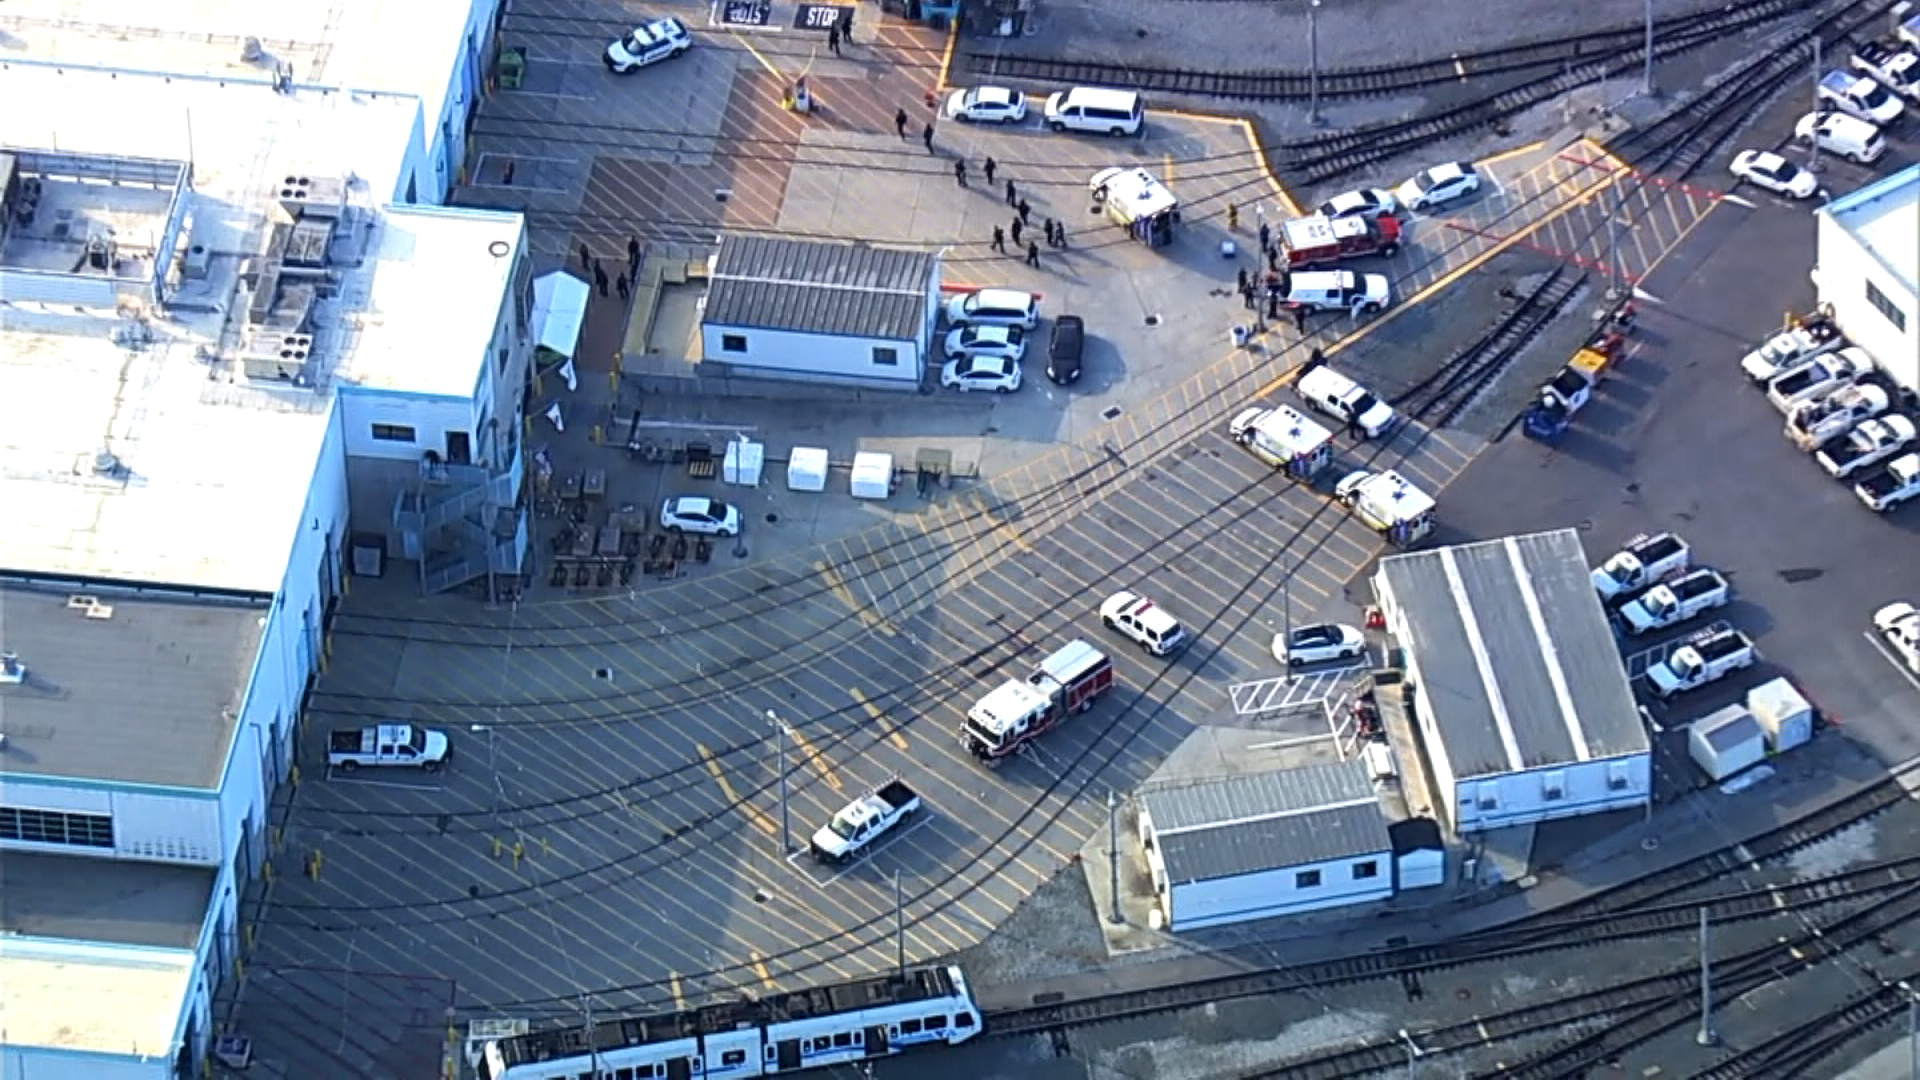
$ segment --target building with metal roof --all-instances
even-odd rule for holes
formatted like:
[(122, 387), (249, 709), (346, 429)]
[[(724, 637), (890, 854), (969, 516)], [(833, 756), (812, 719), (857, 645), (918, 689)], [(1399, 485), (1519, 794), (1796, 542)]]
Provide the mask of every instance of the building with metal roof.
[(1140, 830), (1148, 863), (1171, 930), (1184, 931), (1389, 898), (1394, 891), (1393, 848), (1386, 819), (1364, 764), (1358, 759), (1325, 761), (1238, 775), (1152, 781), (1139, 792)]
[(750, 235), (726, 235), (712, 259), (701, 324), (703, 360), (740, 376), (808, 380), (877, 388), (918, 389), (931, 353), (940, 297), (939, 260), (932, 253), (882, 248), (860, 243), (814, 241)]
[(1558, 530), (1387, 557), (1381, 562), (1373, 584), (1389, 631), (1403, 648), (1417, 721), (1433, 769), (1435, 785), (1454, 829), (1466, 832), (1645, 805), (1651, 790), (1650, 745), (1615, 640), (1591, 583), (1587, 559), (1574, 530)]
[(1920, 165), (1911, 165), (1829, 202), (1817, 210), (1817, 256), (1812, 274), (1821, 302), (1853, 343), (1865, 349), (1895, 382), (1911, 391), (1920, 391)]

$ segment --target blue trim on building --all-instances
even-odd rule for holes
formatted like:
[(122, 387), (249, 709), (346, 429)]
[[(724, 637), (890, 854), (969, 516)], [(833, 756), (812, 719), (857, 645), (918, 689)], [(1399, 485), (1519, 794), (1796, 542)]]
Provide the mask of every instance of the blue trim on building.
[(1910, 184), (1920, 184), (1920, 164), (1915, 164), (1889, 176), (1883, 177), (1833, 201), (1821, 208), (1821, 212), (1837, 216), (1857, 209)]

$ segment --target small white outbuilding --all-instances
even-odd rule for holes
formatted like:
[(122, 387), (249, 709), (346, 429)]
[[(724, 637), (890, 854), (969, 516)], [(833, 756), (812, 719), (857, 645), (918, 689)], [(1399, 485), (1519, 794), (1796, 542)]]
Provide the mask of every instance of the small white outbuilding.
[(1744, 707), (1735, 703), (1694, 721), (1688, 731), (1689, 754), (1698, 767), (1713, 781), (1721, 781), (1764, 761), (1767, 755), (1766, 733), (1752, 713)]

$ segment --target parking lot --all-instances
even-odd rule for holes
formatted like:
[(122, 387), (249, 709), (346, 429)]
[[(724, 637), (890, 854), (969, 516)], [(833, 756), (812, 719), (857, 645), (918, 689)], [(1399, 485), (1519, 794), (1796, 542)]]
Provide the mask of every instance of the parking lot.
[[(1068, 392), (1040, 384), (1004, 400), (889, 404), (877, 436), (971, 430), (983, 476), (933, 500), (890, 499), (884, 523), (816, 544), (786, 543), (751, 516), (752, 561), (725, 558), (671, 582), (485, 612), (466, 600), (418, 601), (400, 584), (358, 585), (335, 629), (308, 726), (309, 754), (327, 726), (403, 718), (451, 730), (456, 761), (436, 778), (305, 778), (280, 840), (311, 872), (282, 874), (260, 940), (260, 962), (451, 979), (463, 1010), (574, 1018), (581, 989), (610, 990), (595, 1007), (683, 1001), (861, 973), (891, 963), (895, 873), (900, 875), (911, 957), (945, 954), (979, 940), (1106, 822), (1106, 791), (1130, 789), (1195, 725), (1261, 713), (1317, 734), (1316, 704), (1341, 686), (1330, 673), (1279, 685), (1270, 640), (1287, 622), (1358, 618), (1350, 589), (1384, 545), (1327, 496), (1346, 468), (1388, 464), (1437, 497), (1447, 538), (1587, 522), (1594, 549), (1661, 522), (1687, 533), (1702, 560), (1739, 575), (1729, 615), (1845, 721), (1891, 708), (1908, 689), (1849, 627), (1862, 625), (1874, 563), (1833, 564), (1810, 507), (1877, 544), (1912, 525), (1874, 520), (1779, 438), (1764, 402), (1737, 387), (1736, 355), (1777, 321), (1777, 310), (1734, 317), (1692, 274), (1700, 251), (1738, 242), (1763, 262), (1805, 218), (1724, 206), (1711, 191), (1609, 183), (1618, 168), (1589, 146), (1537, 149), (1485, 164), (1490, 188), (1462, 206), (1413, 222), (1411, 243), (1390, 263), (1398, 306), (1371, 323), (1321, 315), (1305, 335), (1274, 328), (1252, 350), (1232, 347), (1234, 263), (1220, 256), (1227, 202), (1241, 205), (1240, 243), (1281, 204), (1238, 124), (1154, 114), (1143, 139), (1109, 140), (939, 124), (933, 153), (892, 131), (896, 107), (920, 117), (931, 46), (891, 24), (837, 60), (795, 35), (741, 47), (715, 36), (682, 60), (618, 80), (597, 65), (609, 29), (578, 19), (507, 27), (548, 61), (533, 90), (495, 95), (476, 127), (480, 195), (524, 197), (546, 252), (699, 236), (728, 225), (949, 245), (949, 279), (1041, 291), (1048, 314), (1083, 313), (1092, 334), (1086, 379)], [(1514, 245), (1639, 273), (1668, 306), (1645, 316), (1646, 342), (1558, 452), (1509, 439), (1486, 458), (1480, 438), (1406, 424), (1381, 444), (1339, 442), (1337, 462), (1312, 486), (1291, 483), (1231, 443), (1225, 420), (1250, 401), (1297, 403), (1284, 378), (1312, 345), (1339, 352), (1378, 327), (1420, 325), (1421, 299)], [(959, 718), (984, 692), (1077, 635), (1115, 655), (1117, 690), (996, 772), (980, 768), (956, 744)], [(926, 796), (923, 818), (842, 871), (791, 853), (842, 803), (897, 774)], [(1113, 163), (1154, 170), (1188, 206), (1181, 237), (1168, 249), (1144, 249), (1088, 213), (1086, 177)], [(985, 250), (992, 226), (1011, 220), (1002, 192), (953, 182), (952, 157), (994, 157), (1040, 217), (1069, 221), (1071, 251), (1045, 251), (1038, 270)], [(1173, 659), (1153, 660), (1100, 628), (1094, 607), (1122, 586), (1146, 592), (1188, 622), (1197, 640)], [(772, 65), (807, 70), (827, 112), (805, 119), (781, 109)], [(1804, 305), (1804, 266), (1796, 262), (1767, 291), (1735, 285), (1743, 304)], [(1754, 610), (1802, 610), (1804, 592), (1845, 611), (1847, 620), (1780, 627)], [(1797, 539), (1789, 555), (1751, 521), (1777, 519)], [(1714, 438), (1770, 441), (1729, 458)], [(1461, 327), (1426, 327), (1434, 354)]]

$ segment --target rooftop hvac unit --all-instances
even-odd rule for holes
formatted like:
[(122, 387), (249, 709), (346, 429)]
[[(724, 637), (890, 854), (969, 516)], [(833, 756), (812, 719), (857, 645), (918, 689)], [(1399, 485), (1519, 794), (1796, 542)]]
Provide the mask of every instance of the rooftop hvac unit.
[(11, 685), (24, 685), (27, 675), (27, 668), (20, 660), (17, 654), (12, 652), (0, 653), (0, 684)]
[(321, 218), (338, 219), (344, 212), (347, 191), (345, 182), (342, 178), (289, 175), (281, 181), (277, 194), (281, 207), (294, 218)]
[(269, 332), (256, 332), (249, 339), (239, 359), (242, 371), (250, 380), (261, 381), (294, 382), (306, 367), (312, 350), (313, 338), (308, 334)]
[(190, 244), (183, 259), (182, 275), (188, 279), (199, 280), (206, 279), (210, 273), (212, 254), (209, 248), (202, 244)]
[(285, 267), (320, 269), (325, 266), (337, 219), (308, 217), (289, 227), (283, 258)]

